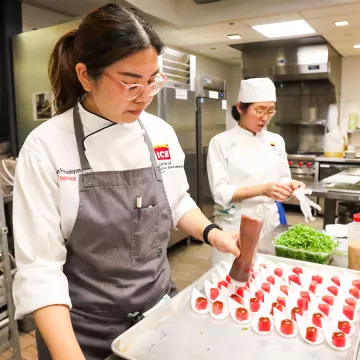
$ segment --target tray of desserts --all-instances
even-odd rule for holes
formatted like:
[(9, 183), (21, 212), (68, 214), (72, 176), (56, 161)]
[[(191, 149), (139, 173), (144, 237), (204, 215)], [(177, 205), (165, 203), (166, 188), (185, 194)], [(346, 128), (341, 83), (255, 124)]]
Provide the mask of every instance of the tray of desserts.
[(238, 357), (252, 359), (268, 358), (282, 360), (288, 359), (295, 360), (311, 359), (322, 360), (357, 360), (359, 345), (360, 272), (334, 267), (290, 259), (258, 254), (253, 264), (248, 282), (241, 287), (233, 286), (229, 273), (232, 265), (223, 261), (150, 315), (114, 340), (112, 346), (112, 352), (123, 359), (134, 360), (175, 360), (192, 359), (211, 360), (216, 358), (231, 359)]

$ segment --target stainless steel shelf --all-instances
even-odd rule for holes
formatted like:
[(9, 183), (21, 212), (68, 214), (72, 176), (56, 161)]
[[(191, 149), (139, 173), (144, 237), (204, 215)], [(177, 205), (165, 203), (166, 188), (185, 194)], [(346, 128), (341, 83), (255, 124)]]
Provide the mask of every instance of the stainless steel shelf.
[(163, 67), (164, 69), (168, 69), (172, 71), (172, 70), (174, 71), (178, 71), (186, 74), (190, 74), (190, 71), (189, 70), (185, 70), (181, 69), (168, 66), (164, 65)]
[(4, 352), (9, 348), (13, 345), (12, 344), (11, 340), (8, 340), (8, 341), (1, 345), (0, 343), (0, 354)]
[(164, 71), (164, 75), (166, 75), (168, 77), (178, 78), (179, 79), (188, 81), (190, 79), (187, 77), (178, 75), (172, 74), (165, 72)]
[(164, 61), (174, 64), (180, 65), (185, 67), (189, 67), (191, 66), (187, 63), (183, 63), (169, 59), (164, 57), (163, 60)]
[(7, 304), (6, 294), (5, 294), (1, 296), (0, 297), (0, 308), (1, 308)]
[(8, 317), (8, 311), (6, 310), (0, 313), (0, 321), (1, 321), (6, 318)]
[[(2, 272), (2, 276), (0, 276), (0, 293), (2, 294), (0, 297), (0, 308), (7, 306), (7, 316), (4, 315), (4, 310), (0, 315), (1, 318), (0, 323), (0, 346), (0, 353), (4, 351), (9, 347), (12, 346), (13, 350), (13, 359), (17, 360), (21, 360), (21, 355), (18, 328), (17, 323), (14, 318), (15, 310), (12, 293), (12, 277), (13, 273), (8, 244), (8, 240), (6, 222), (4, 208), (5, 203), (12, 201), (12, 195), (0, 197), (0, 223), (0, 263)], [(0, 180), (0, 186), (1, 184), (1, 178)]]

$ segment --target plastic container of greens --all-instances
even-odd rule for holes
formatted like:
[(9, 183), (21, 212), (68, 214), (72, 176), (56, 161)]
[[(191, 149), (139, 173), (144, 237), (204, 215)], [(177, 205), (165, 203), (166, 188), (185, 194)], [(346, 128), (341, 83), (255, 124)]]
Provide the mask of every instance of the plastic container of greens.
[(276, 256), (304, 261), (322, 264), (327, 265), (331, 263), (333, 252), (315, 252), (299, 249), (290, 248), (283, 245), (279, 245), (275, 244), (276, 238), (272, 243), (275, 249)]
[(275, 249), (276, 256), (316, 263), (327, 265), (331, 262), (333, 255), (339, 245), (339, 241), (334, 240), (333, 238), (309, 226), (302, 224), (298, 224), (289, 228), (288, 230), (276, 237), (272, 243)]

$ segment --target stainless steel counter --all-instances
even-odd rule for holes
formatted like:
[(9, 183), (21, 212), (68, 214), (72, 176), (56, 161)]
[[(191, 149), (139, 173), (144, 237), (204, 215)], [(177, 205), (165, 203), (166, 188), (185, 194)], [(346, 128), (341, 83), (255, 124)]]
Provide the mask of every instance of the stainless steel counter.
[(323, 156), (319, 156), (315, 158), (315, 162), (323, 162), (338, 163), (360, 164), (360, 158), (351, 159), (343, 158), (331, 158)]
[(319, 197), (323, 197), (327, 199), (337, 200), (341, 201), (358, 202), (360, 201), (360, 194), (353, 193), (349, 192), (342, 192), (328, 191), (325, 187), (326, 184), (321, 181), (322, 182), (317, 182), (309, 186), (309, 187), (312, 191), (312, 195), (318, 196)]
[(323, 227), (324, 229), (327, 224), (334, 224), (336, 217), (337, 201), (358, 202), (360, 201), (360, 195), (355, 193), (347, 192), (340, 192), (328, 191), (325, 187), (326, 184), (321, 181), (320, 182), (316, 182), (308, 186), (312, 191), (312, 195), (318, 197), (325, 199), (323, 207), (324, 216)]

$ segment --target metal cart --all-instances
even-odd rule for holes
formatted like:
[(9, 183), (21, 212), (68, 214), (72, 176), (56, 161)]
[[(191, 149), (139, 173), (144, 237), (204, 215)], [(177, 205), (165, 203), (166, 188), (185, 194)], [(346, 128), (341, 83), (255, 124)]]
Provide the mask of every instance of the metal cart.
[[(13, 350), (13, 359), (17, 360), (21, 360), (21, 356), (18, 330), (17, 323), (14, 318), (15, 309), (12, 292), (12, 277), (16, 271), (14, 258), (9, 254), (8, 239), (8, 230), (5, 217), (4, 202), (8, 200), (1, 195), (0, 196), (0, 240), (1, 266), (2, 274), (0, 277), (0, 353), (4, 352), (7, 349), (12, 346)], [(11, 267), (11, 259), (13, 263), (13, 270)], [(1, 187), (1, 178), (0, 180), (0, 189)]]

